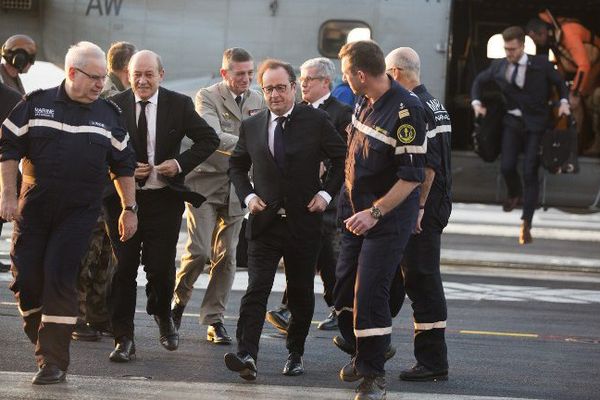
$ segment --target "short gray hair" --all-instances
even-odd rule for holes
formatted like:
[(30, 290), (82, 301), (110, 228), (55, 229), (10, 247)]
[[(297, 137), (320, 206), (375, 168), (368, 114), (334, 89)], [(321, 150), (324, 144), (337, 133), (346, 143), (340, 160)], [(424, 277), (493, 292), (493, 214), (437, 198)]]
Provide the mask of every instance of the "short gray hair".
[(386, 58), (386, 66), (389, 70), (390, 67), (396, 67), (412, 73), (416, 75), (416, 77), (420, 77), (420, 59), (418, 53), (413, 49), (409, 47), (401, 47), (391, 51)]
[(106, 63), (106, 57), (104, 51), (94, 43), (86, 41), (80, 41), (70, 47), (65, 56), (65, 71), (67, 74), (70, 67), (84, 68), (90, 59), (100, 59)]
[(316, 68), (318, 76), (328, 78), (332, 83), (335, 77), (335, 66), (333, 62), (329, 59), (324, 57), (319, 57), (306, 60), (300, 67), (300, 71), (310, 68)]

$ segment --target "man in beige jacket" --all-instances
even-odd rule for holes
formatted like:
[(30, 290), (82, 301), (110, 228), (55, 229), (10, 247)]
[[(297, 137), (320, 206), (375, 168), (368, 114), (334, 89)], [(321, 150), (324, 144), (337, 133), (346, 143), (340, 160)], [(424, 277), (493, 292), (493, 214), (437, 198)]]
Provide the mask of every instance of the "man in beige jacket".
[(244, 213), (227, 175), (230, 155), (237, 143), (241, 121), (266, 107), (263, 98), (258, 92), (249, 89), (254, 73), (254, 63), (251, 55), (242, 48), (231, 48), (224, 51), (220, 74), (224, 80), (209, 87), (200, 89), (195, 98), (196, 110), (217, 132), (221, 141), (219, 149), (203, 163), (187, 175), (185, 184), (192, 190), (202, 194), (208, 199), (197, 209), (187, 203), (187, 219), (188, 239), (180, 268), (177, 273), (173, 304), (173, 317), (178, 329), (184, 309), (192, 294), (193, 286), (206, 264), (210, 262), (210, 279), (200, 310), (200, 324), (208, 325), (207, 340), (217, 344), (231, 344), (231, 339), (223, 325), (224, 315), (236, 269), (236, 249)]

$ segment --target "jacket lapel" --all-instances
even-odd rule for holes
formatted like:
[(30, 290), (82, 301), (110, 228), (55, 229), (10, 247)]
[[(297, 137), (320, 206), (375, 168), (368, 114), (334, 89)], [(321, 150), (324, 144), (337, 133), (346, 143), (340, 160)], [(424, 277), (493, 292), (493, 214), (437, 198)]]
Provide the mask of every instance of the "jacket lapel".
[(242, 120), (242, 116), (240, 108), (235, 101), (224, 82), (221, 82), (218, 87), (219, 88), (219, 92), (223, 100), (224, 107), (230, 112), (240, 121)]
[(256, 118), (257, 130), (260, 133), (258, 137), (260, 138), (260, 146), (265, 150), (266, 154), (266, 158), (273, 168), (278, 169), (278, 167), (272, 154), (269, 147), (269, 139), (268, 128), (270, 113), (269, 109), (266, 109), (260, 113), (260, 118)]
[(169, 134), (168, 127), (170, 104), (167, 96), (162, 88), (159, 88), (158, 103), (157, 108), (155, 153), (154, 158), (155, 165), (157, 165), (164, 161), (163, 149), (168, 149), (168, 136)]

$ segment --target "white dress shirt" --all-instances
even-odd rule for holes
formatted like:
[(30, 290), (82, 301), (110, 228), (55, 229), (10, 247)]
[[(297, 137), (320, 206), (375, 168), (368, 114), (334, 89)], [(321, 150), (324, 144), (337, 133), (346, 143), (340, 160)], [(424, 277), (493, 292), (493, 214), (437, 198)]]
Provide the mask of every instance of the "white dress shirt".
[(331, 94), (329, 91), (328, 93), (314, 102), (313, 103), (309, 103), (315, 108), (319, 108), (319, 106), (325, 102), (330, 96)]

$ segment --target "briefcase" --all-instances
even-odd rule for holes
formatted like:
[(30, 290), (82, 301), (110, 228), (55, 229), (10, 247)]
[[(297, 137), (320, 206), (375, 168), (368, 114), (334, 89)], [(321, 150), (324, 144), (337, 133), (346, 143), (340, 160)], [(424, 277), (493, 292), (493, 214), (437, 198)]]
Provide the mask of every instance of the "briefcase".
[(545, 132), (543, 136), (541, 145), (542, 149), (542, 164), (545, 169), (552, 174), (567, 173), (577, 173), (579, 169), (577, 154), (577, 133), (575, 121), (572, 117), (562, 117), (558, 122), (556, 127)]
[(479, 117), (475, 119), (474, 130), (472, 135), (473, 143), (473, 148), (476, 154), (485, 162), (494, 162), (498, 157), (501, 151), (502, 122), (504, 114), (504, 108), (500, 105), (488, 105), (485, 117)]

